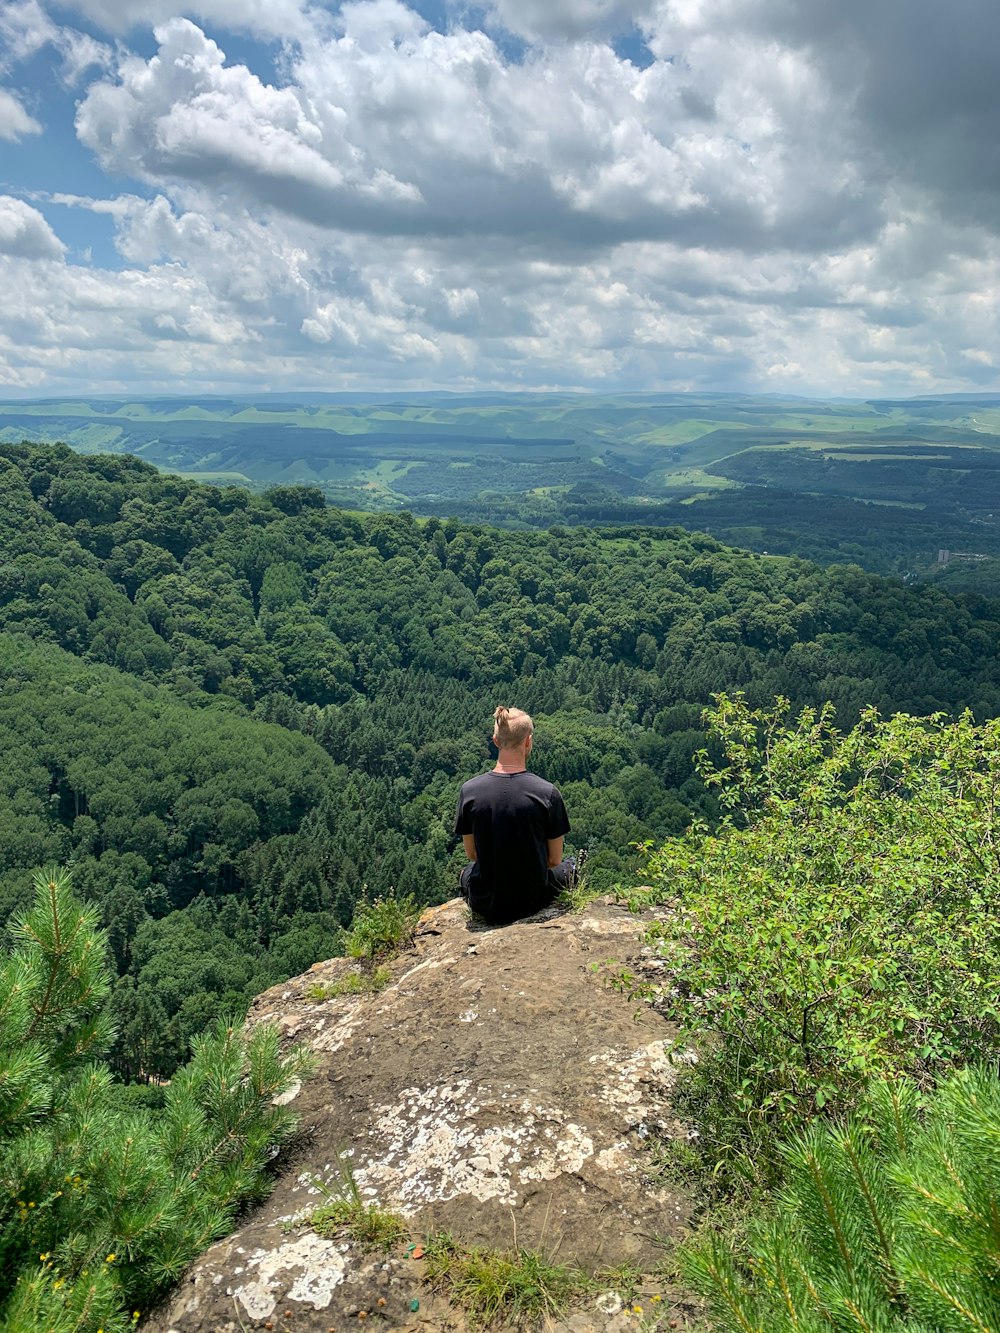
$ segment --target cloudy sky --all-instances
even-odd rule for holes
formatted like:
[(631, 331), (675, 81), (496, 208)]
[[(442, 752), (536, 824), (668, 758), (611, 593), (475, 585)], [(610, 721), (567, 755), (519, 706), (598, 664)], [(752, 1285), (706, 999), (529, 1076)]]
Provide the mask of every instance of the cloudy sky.
[(727, 390), (866, 396), (1000, 388), (1000, 4), (986, 0), (430, 0), (0, 0), (0, 395), (82, 392), (537, 388)]

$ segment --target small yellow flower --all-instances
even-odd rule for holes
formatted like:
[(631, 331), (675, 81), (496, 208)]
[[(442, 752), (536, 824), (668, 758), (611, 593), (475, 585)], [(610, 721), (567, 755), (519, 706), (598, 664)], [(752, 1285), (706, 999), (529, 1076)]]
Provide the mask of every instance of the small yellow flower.
[(642, 1307), (638, 1305), (633, 1307), (632, 1313), (640, 1316), (643, 1312)]
[(109, 1253), (106, 1258), (106, 1263), (113, 1263), (116, 1258), (116, 1253)]
[(35, 1202), (31, 1201), (29, 1201), (27, 1205), (28, 1209), (34, 1209), (36, 1206)]
[(40, 1254), (40, 1261), (43, 1262), (49, 1258), (49, 1251), (44, 1253)]
[(654, 1303), (659, 1303), (663, 1298), (659, 1295), (655, 1295), (650, 1299)]

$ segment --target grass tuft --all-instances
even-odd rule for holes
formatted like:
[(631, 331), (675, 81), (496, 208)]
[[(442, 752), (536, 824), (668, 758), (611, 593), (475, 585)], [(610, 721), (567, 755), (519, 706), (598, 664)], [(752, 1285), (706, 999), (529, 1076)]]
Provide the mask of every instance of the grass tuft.
[(519, 1248), (509, 1251), (460, 1246), (450, 1235), (442, 1233), (428, 1239), (425, 1253), (426, 1279), (466, 1312), (473, 1323), (487, 1325), (502, 1320), (521, 1328), (528, 1322), (561, 1315), (574, 1297), (591, 1288), (592, 1282), (582, 1271), (552, 1262), (536, 1251)]
[(327, 1195), (326, 1201), (311, 1213), (305, 1222), (322, 1237), (343, 1231), (353, 1240), (365, 1248), (386, 1252), (409, 1235), (407, 1225), (401, 1216), (373, 1202), (367, 1202), (362, 1198), (359, 1187), (348, 1162), (342, 1158), (339, 1162), (337, 1183), (323, 1187)]
[(624, 1262), (617, 1265), (599, 1270), (595, 1274), (593, 1281), (597, 1285), (615, 1290), (626, 1305), (632, 1305), (649, 1276), (640, 1266), (633, 1263)]
[(391, 978), (390, 972), (385, 967), (377, 967), (373, 969), (361, 969), (349, 972), (327, 984), (317, 983), (309, 987), (306, 993), (308, 999), (316, 1002), (348, 995), (378, 994), (388, 985)]
[(336, 1199), (316, 1209), (308, 1219), (308, 1223), (319, 1235), (324, 1236), (343, 1231), (353, 1240), (365, 1248), (387, 1252), (409, 1235), (407, 1226), (399, 1215), (374, 1203), (365, 1203), (348, 1199)]
[(593, 901), (602, 896), (604, 891), (589, 885), (585, 878), (562, 890), (557, 897), (556, 901), (557, 905), (569, 913), (574, 914), (584, 911)]
[(556, 900), (558, 906), (570, 913), (577, 913), (585, 910), (589, 904), (602, 895), (602, 891), (594, 886), (587, 867), (588, 857), (588, 849), (582, 848), (576, 854), (577, 869), (571, 885), (561, 891)]

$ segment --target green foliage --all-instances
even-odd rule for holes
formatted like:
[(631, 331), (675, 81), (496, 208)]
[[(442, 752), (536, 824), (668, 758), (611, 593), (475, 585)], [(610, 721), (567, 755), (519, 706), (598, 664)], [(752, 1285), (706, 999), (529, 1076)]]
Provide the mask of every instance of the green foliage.
[(368, 968), (362, 967), (346, 973), (329, 983), (312, 985), (307, 991), (307, 999), (318, 1002), (343, 996), (377, 994), (387, 986), (390, 980), (390, 972), (385, 967)]
[(1000, 1086), (993, 1071), (965, 1070), (946, 1079), (920, 1116), (918, 1091), (908, 1080), (875, 1082), (859, 1112), (840, 1125), (817, 1124), (782, 1150), (788, 1178), (770, 1214), (754, 1226), (745, 1252), (735, 1256), (721, 1241), (694, 1247), (684, 1258), (685, 1274), (710, 1300), (719, 1333), (823, 1333), (826, 1329), (870, 1333), (988, 1333), (1000, 1326), (1000, 1296), (996, 1276), (999, 1253), (996, 1200), (1000, 1195)]
[(0, 1326), (8, 1333), (35, 1333), (41, 1328), (77, 1333), (131, 1327), (133, 1309), (146, 1309), (203, 1248), (230, 1229), (237, 1208), (267, 1192), (267, 1166), (275, 1147), (288, 1139), (294, 1127), (293, 1113), (273, 1100), (309, 1067), (303, 1055), (279, 1057), (277, 1031), (261, 1027), (249, 1035), (223, 1021), (197, 1040), (192, 1061), (175, 1076), (155, 1113), (121, 1100), (100, 1057), (110, 1035), (104, 1002), (108, 992), (104, 935), (95, 929), (94, 913), (74, 901), (66, 874), (53, 869), (37, 876), (35, 906), (13, 923), (14, 948), (0, 968)]
[(381, 897), (362, 901), (355, 914), (351, 927), (343, 933), (342, 942), (344, 955), (369, 966), (393, 958), (412, 941), (417, 920), (421, 910), (411, 895), (403, 898)]
[(461, 1246), (449, 1235), (442, 1233), (428, 1239), (425, 1252), (425, 1274), (428, 1281), (445, 1292), (450, 1300), (463, 1308), (474, 1323), (488, 1325), (501, 1320), (506, 1324), (522, 1328), (537, 1320), (559, 1317), (573, 1297), (588, 1289), (591, 1280), (579, 1270), (555, 1263), (537, 1251), (520, 1247), (507, 1251)]
[[(0, 445), (0, 920), (28, 904), (34, 868), (51, 862), (72, 865), (77, 891), (98, 909), (118, 974), (111, 1002), (118, 1035), (111, 1059), (122, 1078), (172, 1074), (215, 1012), (239, 1012), (253, 995), (330, 954), (338, 927), (349, 926), (363, 891), (430, 904), (453, 895), (460, 865), (451, 843), (451, 818), (460, 781), (488, 765), (489, 719), (499, 697), (514, 699), (537, 718), (533, 767), (562, 788), (594, 889), (605, 892), (634, 873), (633, 844), (677, 836), (695, 815), (712, 823), (718, 808), (690, 762), (705, 740), (699, 712), (713, 690), (742, 686), (755, 704), (781, 693), (797, 706), (828, 697), (850, 719), (863, 707), (1000, 715), (1000, 613), (995, 603), (881, 580), (852, 565), (821, 571), (798, 560), (755, 557), (675, 526), (507, 531), (399, 513), (359, 516), (324, 507), (316, 489), (282, 486), (262, 496), (165, 475), (128, 456), (79, 455), (62, 446)], [(606, 513), (599, 496), (576, 494), (565, 501), (586, 522)], [(416, 467), (395, 479), (426, 497), (428, 476)], [(781, 529), (780, 504), (768, 490), (770, 510), (768, 533)], [(857, 505), (869, 526), (895, 510)], [(701, 503), (671, 510), (693, 524)], [(634, 510), (666, 523), (645, 501)], [(424, 422), (439, 447), (441, 422)]]
[(997, 796), (1000, 791), (1000, 721), (882, 718), (871, 708), (847, 736), (834, 731), (829, 707), (790, 718), (787, 703), (769, 711), (751, 710), (743, 700), (720, 696), (709, 720), (725, 754), (721, 767), (702, 756), (702, 771), (727, 813), (715, 833), (700, 825), (652, 854), (648, 870), (655, 897), (670, 909), (655, 935), (668, 972), (659, 999), (684, 1024), (687, 1035), (709, 1031), (699, 1078), (703, 1090), (715, 1085), (709, 1108), (730, 1107), (728, 1128), (710, 1140), (721, 1149), (752, 1145), (751, 1158), (766, 1166), (776, 1131), (821, 1109), (848, 1105), (872, 1075), (908, 1072), (925, 1081), (955, 1063), (994, 1058), (1000, 1043), (996, 979), (1000, 972), (1000, 945), (995, 928), (1000, 882)]

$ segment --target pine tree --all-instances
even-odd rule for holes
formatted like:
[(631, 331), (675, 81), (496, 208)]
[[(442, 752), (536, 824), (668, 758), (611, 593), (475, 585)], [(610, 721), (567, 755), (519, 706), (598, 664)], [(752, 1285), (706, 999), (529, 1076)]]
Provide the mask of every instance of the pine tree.
[(1000, 1227), (996, 1205), (1000, 1194), (1000, 1083), (990, 1070), (967, 1070), (946, 1079), (921, 1115), (917, 1088), (907, 1081), (876, 1082), (858, 1113), (842, 1125), (815, 1125), (783, 1150), (789, 1174), (772, 1216), (753, 1231), (746, 1254), (736, 1255), (718, 1240), (692, 1249), (684, 1260), (688, 1277), (710, 1298), (718, 1329), (728, 1333), (819, 1333), (825, 1329), (854, 1333), (993, 1333), (1000, 1328)]
[(250, 1034), (225, 1021), (195, 1043), (193, 1058), (167, 1088), (164, 1109), (156, 1114), (122, 1109), (102, 1055), (111, 1041), (104, 935), (96, 927), (94, 913), (73, 899), (67, 874), (53, 870), (37, 876), (35, 906), (12, 926), (15, 948), (0, 967), (0, 1332), (119, 1333), (174, 1280), (193, 1257), (230, 1228), (238, 1206), (267, 1192), (266, 1166), (275, 1145), (287, 1140), (295, 1127), (292, 1113), (273, 1102), (308, 1066), (303, 1054), (280, 1057), (276, 1030), (261, 1027)]

